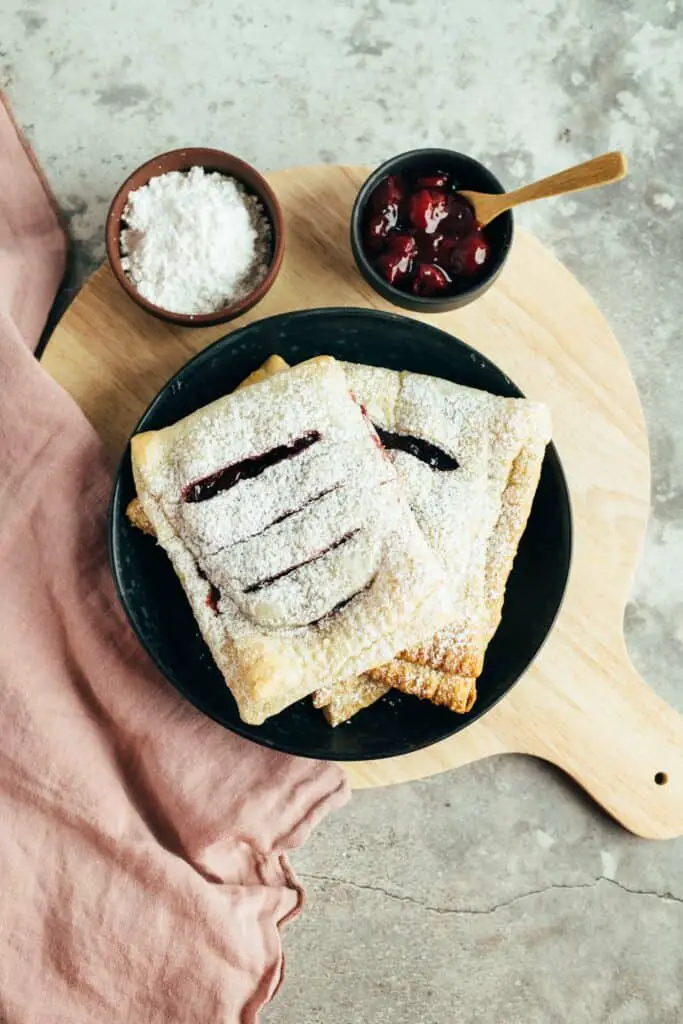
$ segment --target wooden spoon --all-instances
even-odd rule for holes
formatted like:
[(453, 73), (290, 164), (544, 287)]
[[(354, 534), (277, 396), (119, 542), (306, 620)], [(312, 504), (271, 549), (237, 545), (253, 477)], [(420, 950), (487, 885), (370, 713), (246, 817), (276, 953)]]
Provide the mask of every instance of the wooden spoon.
[(518, 205), (535, 200), (595, 187), (620, 180), (627, 174), (627, 160), (621, 152), (610, 152), (594, 158), (590, 160), (509, 192), (498, 194), (488, 194), (469, 191), (461, 191), (457, 193), (467, 199), (474, 209), (476, 219), (480, 226), (484, 227), (500, 214)]

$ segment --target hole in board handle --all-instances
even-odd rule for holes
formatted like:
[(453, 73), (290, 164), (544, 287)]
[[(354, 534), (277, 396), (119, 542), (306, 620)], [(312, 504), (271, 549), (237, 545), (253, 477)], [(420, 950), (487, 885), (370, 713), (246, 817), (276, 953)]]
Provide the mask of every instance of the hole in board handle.
[(658, 771), (654, 777), (654, 781), (658, 786), (662, 786), (668, 784), (668, 776), (666, 772)]

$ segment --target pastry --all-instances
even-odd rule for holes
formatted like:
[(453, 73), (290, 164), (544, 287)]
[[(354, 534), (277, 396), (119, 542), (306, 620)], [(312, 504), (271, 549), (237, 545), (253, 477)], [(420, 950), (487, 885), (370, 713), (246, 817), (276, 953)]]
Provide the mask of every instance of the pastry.
[(368, 672), (362, 675), (320, 688), (313, 693), (313, 702), (315, 706), (322, 709), (327, 721), (332, 727), (343, 723), (365, 708), (370, 706), (391, 690), (389, 683), (374, 680)]
[(322, 709), (326, 719), (331, 726), (342, 724), (363, 709), (370, 706), (389, 692), (394, 687), (431, 702), (444, 705), (454, 712), (465, 713), (471, 709), (476, 699), (476, 677), (456, 676), (397, 658), (376, 672), (371, 671), (353, 679), (321, 688), (313, 694), (314, 705)]
[(335, 725), (384, 694), (389, 685), (463, 713), (471, 708), (476, 695), (476, 680), (482, 669), (486, 650), (500, 620), (506, 584), (531, 507), (550, 430), (549, 413), (545, 406), (522, 399), (505, 399), (439, 379), (346, 363), (345, 370), (352, 390), (367, 411), (392, 458), (408, 500), (422, 530), (449, 578), (452, 598), (459, 611), (452, 621), (429, 640), (406, 650), (388, 664), (371, 670), (360, 688), (354, 679), (323, 687), (313, 699), (326, 709), (327, 718)]
[[(274, 354), (267, 359), (264, 363), (250, 374), (237, 386), (236, 391), (262, 381), (280, 372), (289, 369), (289, 364), (278, 355)], [(139, 499), (136, 495), (129, 503), (126, 509), (126, 515), (132, 525), (150, 536), (155, 536), (154, 529), (146, 515)]]
[(319, 358), (224, 397), (166, 429), (135, 435), (130, 446), (138, 498), (159, 542), (169, 556), (185, 590), (205, 640), (234, 695), (244, 722), (258, 724), (320, 686), (361, 674), (391, 658), (454, 617), (454, 611), (439, 563), (423, 536), (399, 486), (396, 471), (349, 391), (343, 369), (331, 358)]

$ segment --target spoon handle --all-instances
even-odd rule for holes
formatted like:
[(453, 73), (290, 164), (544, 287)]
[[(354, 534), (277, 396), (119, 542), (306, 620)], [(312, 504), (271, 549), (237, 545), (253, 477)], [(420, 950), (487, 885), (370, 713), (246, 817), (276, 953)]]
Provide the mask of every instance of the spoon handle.
[[(595, 187), (619, 180), (624, 177), (627, 171), (627, 160), (621, 152), (610, 152), (554, 174), (495, 198), (497, 207), (496, 212), (487, 217), (488, 222), (500, 213), (518, 205), (535, 200)], [(489, 209), (494, 205), (486, 203)]]

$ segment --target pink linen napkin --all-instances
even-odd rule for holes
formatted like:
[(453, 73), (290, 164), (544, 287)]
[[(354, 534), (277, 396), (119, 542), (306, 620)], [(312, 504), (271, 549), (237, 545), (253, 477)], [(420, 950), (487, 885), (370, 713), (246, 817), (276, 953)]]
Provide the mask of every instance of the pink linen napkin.
[(37, 340), (63, 269), (64, 240), (44, 185), (5, 108), (0, 101), (0, 775), (0, 1021), (4, 1024), (174, 1024), (252, 1023), (280, 983), (283, 967), (279, 926), (300, 909), (302, 895), (283, 852), (300, 844), (316, 821), (347, 798), (346, 778), (336, 767), (266, 751), (223, 730), (182, 701), (156, 671), (134, 639), (116, 599), (106, 557), (105, 518), (111, 483), (99, 440), (74, 403), (42, 370), (29, 350)]

